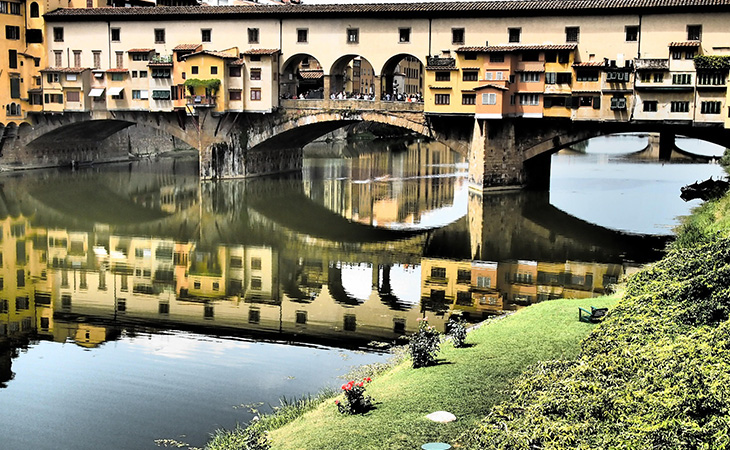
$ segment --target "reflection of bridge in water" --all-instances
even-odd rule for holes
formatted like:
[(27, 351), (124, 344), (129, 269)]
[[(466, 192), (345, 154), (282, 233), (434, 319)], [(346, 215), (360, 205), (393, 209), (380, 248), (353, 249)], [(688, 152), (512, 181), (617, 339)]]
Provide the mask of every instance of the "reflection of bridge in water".
[[(361, 345), (375, 339), (392, 340), (416, 328), (416, 320), (431, 304), (418, 302), (430, 293), (424, 261), (441, 258), (472, 264), (473, 259), (507, 267), (517, 260), (591, 266), (633, 260), (639, 262), (655, 258), (664, 240), (620, 233), (582, 222), (550, 206), (545, 195), (507, 194), (470, 198), (469, 215), (440, 230), (411, 231), (380, 229), (351, 222), (305, 196), (302, 180), (244, 180), (200, 184), (196, 173), (182, 161), (169, 161), (176, 168), (167, 175), (141, 167), (79, 172), (72, 179), (51, 172), (34, 178), (5, 178), (0, 204), (5, 224), (3, 279), (23, 279), (16, 287), (6, 281), (3, 299), (27, 299), (18, 303), (8, 302), (8, 318), (0, 335), (32, 330), (61, 340), (70, 334), (90, 344), (96, 332), (89, 327), (143, 323), (149, 325), (249, 335), (266, 338)], [(445, 295), (443, 299), (451, 306), (435, 310), (442, 313), (460, 309), (474, 313), (492, 313), (497, 311)], [(490, 286), (510, 299), (522, 296), (495, 277)], [(463, 284), (472, 302), (477, 302), (478, 286), (470, 281)], [(583, 280), (586, 296), (599, 292)], [(84, 192), (83, 205), (69, 194)], [(433, 317), (441, 327), (449, 314)], [(89, 325), (75, 323), (80, 316), (92, 321)], [(540, 287), (536, 276), (529, 284)]]

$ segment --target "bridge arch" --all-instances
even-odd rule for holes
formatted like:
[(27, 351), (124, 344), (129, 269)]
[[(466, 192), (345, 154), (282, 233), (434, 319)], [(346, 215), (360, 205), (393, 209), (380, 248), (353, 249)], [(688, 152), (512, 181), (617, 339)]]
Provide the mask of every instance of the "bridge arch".
[[(421, 59), (411, 54), (405, 53), (401, 53), (392, 56), (386, 61), (380, 71), (381, 77), (381, 91), (383, 95), (388, 94), (401, 93), (406, 95), (423, 93), (423, 81), (424, 65)], [(396, 78), (400, 78), (397, 71), (399, 67), (401, 71), (402, 81)]]
[(280, 92), (283, 98), (297, 98), (300, 94), (305, 95), (310, 92), (316, 92), (320, 90), (324, 93), (324, 72), (318, 59), (312, 55), (307, 53), (298, 53), (289, 57), (282, 63), (281, 69)]
[(357, 54), (346, 54), (335, 60), (329, 71), (330, 90), (329, 94), (343, 92), (347, 94), (353, 94), (358, 93), (379, 96), (379, 89), (377, 85), (378, 78), (375, 74), (375, 69), (369, 60), (362, 56)]

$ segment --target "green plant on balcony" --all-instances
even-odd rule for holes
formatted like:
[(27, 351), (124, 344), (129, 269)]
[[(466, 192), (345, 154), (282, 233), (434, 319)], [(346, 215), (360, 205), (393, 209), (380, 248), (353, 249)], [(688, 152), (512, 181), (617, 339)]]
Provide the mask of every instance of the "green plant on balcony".
[(189, 91), (191, 96), (197, 95), (195, 93), (196, 89), (201, 87), (205, 89), (206, 94), (215, 97), (217, 92), (220, 88), (221, 82), (219, 79), (212, 79), (202, 80), (193, 78), (185, 81), (184, 85)]
[(699, 55), (694, 58), (694, 61), (696, 69), (707, 69), (726, 70), (730, 69), (730, 56), (710, 55)]

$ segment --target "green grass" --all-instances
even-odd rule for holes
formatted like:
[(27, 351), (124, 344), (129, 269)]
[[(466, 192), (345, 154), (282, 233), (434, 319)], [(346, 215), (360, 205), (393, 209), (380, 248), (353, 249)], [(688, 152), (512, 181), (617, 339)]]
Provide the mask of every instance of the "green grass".
[[(331, 398), (290, 423), (269, 432), (273, 450), (296, 449), (316, 450), (337, 449), (418, 449), (423, 443), (435, 441), (453, 443), (461, 434), (476, 427), (493, 405), (505, 399), (509, 391), (510, 381), (532, 364), (545, 359), (572, 359), (577, 356), (580, 342), (594, 326), (577, 321), (577, 308), (613, 306), (618, 296), (595, 299), (575, 300), (556, 300), (531, 306), (503, 319), (496, 320), (470, 332), (467, 337), (468, 348), (456, 349), (445, 342), (439, 355), (440, 365), (412, 370), (409, 360), (401, 362), (383, 374), (374, 378), (366, 392), (374, 398), (376, 408), (365, 415), (350, 416), (339, 414)], [(437, 410), (445, 410), (457, 415), (457, 421), (449, 424), (433, 423), (424, 417)]]

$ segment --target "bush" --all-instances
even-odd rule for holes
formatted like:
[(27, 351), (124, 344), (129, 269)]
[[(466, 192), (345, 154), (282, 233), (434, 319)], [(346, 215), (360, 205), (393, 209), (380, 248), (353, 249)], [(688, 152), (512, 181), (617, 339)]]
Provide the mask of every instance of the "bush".
[(409, 352), (412, 358), (412, 364), (413, 368), (425, 367), (434, 364), (440, 347), (440, 333), (434, 327), (429, 325), (427, 318), (419, 319), (419, 327), (416, 333), (410, 336), (409, 341)]
[(366, 377), (362, 381), (358, 382), (350, 381), (342, 386), (342, 390), (344, 391), (345, 401), (341, 403), (339, 400), (335, 400), (335, 404), (336, 404), (340, 413), (345, 414), (362, 414), (372, 409), (372, 398), (365, 395), (365, 384), (371, 382), (370, 378)]
[(230, 431), (222, 430), (217, 430), (212, 439), (205, 447), (206, 450), (270, 450), (271, 446), (266, 433), (255, 421), (245, 429), (239, 426), (235, 429)]
[(465, 341), (467, 334), (466, 322), (460, 317), (456, 317), (452, 316), (447, 324), (447, 333), (452, 339), (453, 344), (455, 348), (460, 348), (465, 346)]

